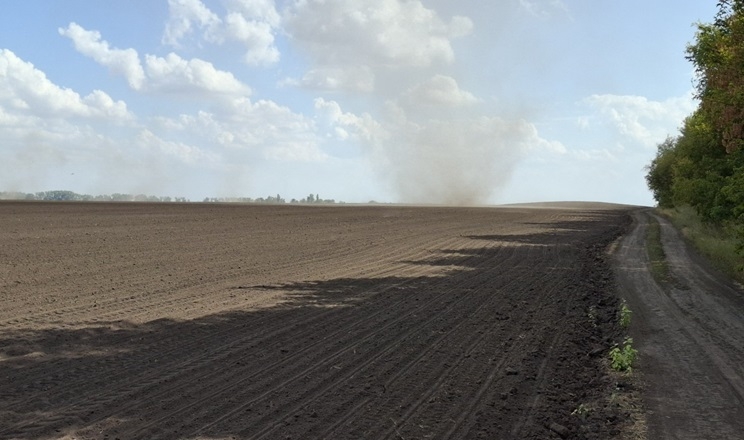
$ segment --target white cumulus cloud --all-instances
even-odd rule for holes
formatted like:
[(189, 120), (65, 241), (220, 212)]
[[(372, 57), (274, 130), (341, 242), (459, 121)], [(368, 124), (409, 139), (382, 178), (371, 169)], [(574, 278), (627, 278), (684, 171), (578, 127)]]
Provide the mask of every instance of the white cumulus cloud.
[(409, 100), (417, 105), (429, 105), (462, 106), (476, 103), (479, 101), (472, 93), (462, 90), (455, 79), (446, 75), (437, 74), (428, 80), (415, 86), (406, 93)]
[(467, 17), (455, 17), (447, 24), (434, 10), (426, 8), (419, 0), (404, 1), (392, 0), (299, 0), (289, 9), (286, 26), (291, 36), (300, 44), (308, 48), (313, 55), (323, 62), (350, 64), (405, 66), (428, 66), (438, 62), (449, 63), (454, 62), (454, 53), (450, 39), (470, 33), (473, 24)]
[(217, 38), (213, 34), (221, 22), (218, 16), (210, 10), (199, 0), (168, 0), (170, 15), (165, 27), (164, 34), (162, 40), (164, 44), (179, 47), (181, 40), (191, 34), (197, 28), (204, 31), (208, 39)]
[(236, 79), (232, 73), (216, 69), (211, 63), (198, 59), (186, 60), (171, 52), (165, 57), (158, 57), (151, 55), (145, 56), (145, 62), (148, 80), (148, 89), (164, 92), (184, 92), (199, 90), (214, 93), (237, 94), (250, 94), (250, 88)]
[(213, 111), (200, 110), (195, 114), (182, 114), (176, 117), (157, 117), (149, 129), (161, 138), (177, 145), (185, 144), (210, 146), (219, 150), (223, 161), (234, 164), (259, 161), (261, 158), (282, 161), (315, 162), (326, 160), (327, 156), (320, 148), (321, 138), (317, 135), (314, 120), (271, 101), (263, 100), (252, 102), (246, 98), (240, 97), (221, 101), (214, 106)]
[(21, 59), (10, 50), (4, 49), (0, 51), (0, 108), (6, 108), (14, 113), (50, 118), (69, 118), (73, 117), (88, 118), (108, 118), (112, 121), (125, 122), (133, 118), (127, 109), (126, 103), (122, 101), (115, 101), (107, 94), (99, 90), (94, 91), (86, 97), (82, 97), (76, 92), (68, 88), (62, 88), (50, 81), (43, 72), (35, 68), (32, 64)]
[(195, 58), (188, 60), (182, 58), (175, 53), (171, 53), (164, 57), (146, 54), (143, 67), (136, 49), (112, 49), (107, 41), (102, 40), (100, 32), (87, 30), (72, 22), (66, 29), (59, 28), (60, 34), (71, 39), (78, 51), (114, 72), (124, 76), (133, 90), (148, 92), (180, 92), (184, 93), (201, 92), (208, 92), (222, 94), (250, 94), (250, 88), (236, 79), (232, 73), (215, 68), (210, 62)]
[(235, 11), (240, 13), (247, 17), (254, 17), (263, 21), (275, 28), (280, 26), (281, 21), (281, 17), (276, 8), (274, 0), (226, 0), (227, 9), (230, 11)]
[(73, 22), (66, 28), (59, 28), (58, 33), (71, 39), (79, 52), (93, 59), (100, 64), (106, 67), (114, 73), (122, 75), (126, 78), (130, 86), (136, 90), (140, 89), (145, 79), (143, 69), (141, 65), (137, 51), (133, 49), (123, 49), (111, 48), (108, 42), (102, 40), (99, 32), (86, 30), (77, 24)]
[(272, 0), (230, 0), (225, 3), (227, 13), (222, 18), (215, 13), (199, 0), (169, 0), (169, 17), (162, 40), (164, 44), (179, 47), (186, 37), (197, 32), (202, 40), (214, 44), (223, 44), (229, 41), (240, 43), (245, 49), (244, 61), (250, 65), (270, 65), (279, 61), (280, 53), (275, 44), (275, 34), (280, 26), (281, 18)]
[(385, 128), (369, 114), (365, 113), (360, 116), (349, 112), (342, 111), (340, 104), (335, 101), (328, 101), (322, 98), (317, 98), (314, 103), (316, 112), (320, 115), (322, 120), (327, 127), (332, 127), (334, 132), (340, 140), (345, 140), (351, 138), (362, 141), (368, 145), (375, 145), (389, 138), (389, 134)]
[(586, 103), (593, 108), (597, 109), (603, 117), (623, 135), (648, 147), (652, 147), (661, 142), (668, 136), (676, 132), (685, 118), (695, 110), (696, 104), (691, 94), (662, 101), (654, 101), (642, 96), (602, 94), (604, 95), (593, 95), (585, 99)]
[(245, 62), (250, 65), (273, 64), (279, 61), (280, 57), (280, 53), (275, 44), (274, 29), (269, 22), (252, 19), (248, 19), (240, 13), (234, 12), (227, 15), (225, 19), (225, 34), (226, 38), (240, 42), (248, 49), (244, 57)]
[[(397, 0), (296, 0), (286, 8), (284, 16), (284, 27), (291, 39), (311, 56), (312, 68), (297, 84), (318, 88), (330, 89), (335, 84), (339, 89), (367, 91), (374, 82), (374, 75), (380, 69), (423, 68), (454, 63), (455, 56), (451, 40), (472, 33), (473, 23), (468, 17), (455, 16), (447, 20), (440, 17), (436, 11), (428, 8), (419, 0), (401, 2)], [(349, 69), (349, 73), (343, 74), (338, 72)], [(365, 73), (360, 80), (359, 72)]]

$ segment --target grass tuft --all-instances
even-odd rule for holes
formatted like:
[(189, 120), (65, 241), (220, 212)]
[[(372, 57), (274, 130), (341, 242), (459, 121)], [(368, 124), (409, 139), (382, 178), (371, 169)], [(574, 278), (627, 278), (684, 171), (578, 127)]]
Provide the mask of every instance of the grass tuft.
[(658, 283), (663, 284), (670, 282), (671, 280), (670, 270), (666, 258), (661, 239), (661, 226), (656, 218), (650, 216), (647, 230), (646, 243), (647, 251), (650, 263), (651, 274)]

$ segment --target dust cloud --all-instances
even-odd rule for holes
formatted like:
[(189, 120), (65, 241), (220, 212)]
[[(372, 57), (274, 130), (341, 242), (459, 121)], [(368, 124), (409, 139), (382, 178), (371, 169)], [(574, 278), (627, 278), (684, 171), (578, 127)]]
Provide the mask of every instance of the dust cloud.
[(497, 117), (482, 117), (470, 120), (431, 120), (422, 125), (410, 123), (398, 128), (385, 148), (388, 155), (389, 176), (401, 202), (466, 206), (486, 204), (491, 196), (507, 182), (524, 149), (523, 138), (530, 133), (530, 127), (522, 121), (510, 122)]
[[(369, 3), (366, 12), (359, 12), (366, 20), (341, 19), (323, 27), (302, 28), (296, 33), (303, 38), (297, 42), (315, 60), (314, 72), (335, 72), (327, 64), (353, 66), (348, 72), (364, 71), (363, 83), (369, 87), (359, 87), (360, 79), (354, 81), (348, 76), (341, 78), (332, 98), (319, 98), (320, 107), (331, 114), (343, 141), (354, 139), (368, 148), (369, 160), (398, 202), (455, 205), (480, 205), (490, 203), (509, 180), (518, 162), (534, 145), (542, 142), (535, 127), (523, 119), (526, 110), (500, 101), (494, 96), (509, 78), (484, 84), (483, 77), (467, 71), (484, 67), (477, 63), (462, 61), (477, 53), (492, 56), (493, 46), (486, 47), (472, 36), (477, 33), (479, 7), (469, 6), (454, 8), (444, 2), (436, 2), (436, 11), (430, 4), (414, 1), (403, 5), (393, 2)], [(306, 3), (320, 9), (303, 13), (317, 15), (317, 23), (326, 23), (326, 16), (334, 16), (337, 3), (316, 1)], [(503, 33), (508, 27), (507, 16), (515, 14), (518, 6), (490, 7), (489, 14), (503, 18)], [(370, 40), (369, 35), (395, 34), (401, 37), (400, 45)], [(378, 19), (391, 10), (397, 10), (396, 27)], [(470, 56), (459, 57), (460, 48)], [(358, 45), (351, 50), (349, 40)], [(344, 34), (348, 38), (330, 39)]]

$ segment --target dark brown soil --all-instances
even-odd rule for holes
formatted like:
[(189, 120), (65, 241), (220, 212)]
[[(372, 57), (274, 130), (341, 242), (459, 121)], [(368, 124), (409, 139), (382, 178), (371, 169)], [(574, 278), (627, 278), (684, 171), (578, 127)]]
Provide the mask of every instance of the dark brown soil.
[(605, 249), (630, 225), (630, 211), (617, 209), (495, 209), (376, 207), (245, 206), (196, 204), (58, 204), (3, 202), (0, 211), (0, 438), (89, 438), (390, 439), (469, 438), (501, 439), (614, 438), (624, 426), (626, 414), (609, 400), (617, 385), (607, 370), (606, 351), (622, 336), (617, 328), (615, 282)]

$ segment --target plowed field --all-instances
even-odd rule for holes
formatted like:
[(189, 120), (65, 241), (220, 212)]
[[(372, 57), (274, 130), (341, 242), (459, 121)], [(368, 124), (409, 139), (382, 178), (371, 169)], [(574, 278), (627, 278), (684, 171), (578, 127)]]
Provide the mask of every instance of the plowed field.
[(67, 204), (0, 202), (0, 438), (237, 438), (241, 439), (610, 438), (616, 435), (625, 415), (606, 400), (615, 385), (607, 373), (605, 354), (616, 335), (616, 295), (605, 249), (630, 225), (629, 211), (587, 206), (577, 209), (480, 208), (257, 206), (194, 204)]

